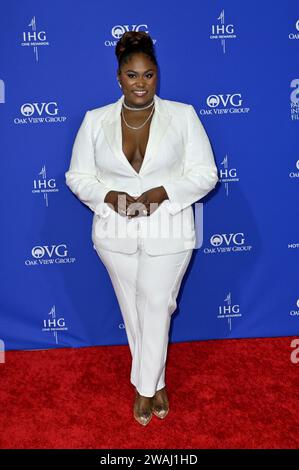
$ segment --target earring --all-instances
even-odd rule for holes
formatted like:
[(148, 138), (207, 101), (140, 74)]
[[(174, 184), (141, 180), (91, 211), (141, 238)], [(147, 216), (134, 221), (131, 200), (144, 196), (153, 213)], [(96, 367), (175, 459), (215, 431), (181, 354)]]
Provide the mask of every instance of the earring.
[(122, 87), (122, 86), (119, 80), (118, 79), (118, 83), (120, 87), (121, 89)]

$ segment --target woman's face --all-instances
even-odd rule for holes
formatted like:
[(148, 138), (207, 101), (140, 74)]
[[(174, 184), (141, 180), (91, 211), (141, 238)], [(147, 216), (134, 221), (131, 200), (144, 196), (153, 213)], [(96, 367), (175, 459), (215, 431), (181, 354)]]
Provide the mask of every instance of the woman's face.
[[(133, 107), (142, 107), (151, 102), (156, 92), (157, 74), (157, 66), (151, 61), (149, 57), (141, 52), (137, 52), (131, 56), (127, 63), (123, 63), (121, 67), (120, 73), (118, 73), (118, 78), (122, 86), (122, 90), (127, 104)], [(135, 92), (139, 90), (146, 92), (138, 96)]]

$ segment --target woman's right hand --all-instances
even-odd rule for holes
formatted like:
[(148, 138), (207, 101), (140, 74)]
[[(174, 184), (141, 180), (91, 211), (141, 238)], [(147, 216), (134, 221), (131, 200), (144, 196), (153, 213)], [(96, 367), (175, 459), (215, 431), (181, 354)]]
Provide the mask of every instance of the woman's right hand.
[(129, 208), (130, 204), (135, 203), (137, 197), (134, 197), (125, 192), (121, 191), (118, 191), (112, 190), (107, 193), (105, 197), (104, 202), (109, 204), (111, 208), (121, 215), (127, 217), (126, 213), (128, 208)]

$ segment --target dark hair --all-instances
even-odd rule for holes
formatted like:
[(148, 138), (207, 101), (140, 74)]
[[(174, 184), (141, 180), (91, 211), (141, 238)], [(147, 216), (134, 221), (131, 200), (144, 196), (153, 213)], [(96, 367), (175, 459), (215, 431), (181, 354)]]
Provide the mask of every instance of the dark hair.
[(153, 63), (157, 66), (157, 61), (155, 53), (153, 41), (152, 40), (148, 33), (144, 32), (130, 31), (126, 31), (121, 37), (118, 41), (115, 48), (115, 53), (117, 57), (118, 61), (118, 65), (119, 71), (122, 64), (127, 62), (133, 53), (141, 52), (147, 55)]

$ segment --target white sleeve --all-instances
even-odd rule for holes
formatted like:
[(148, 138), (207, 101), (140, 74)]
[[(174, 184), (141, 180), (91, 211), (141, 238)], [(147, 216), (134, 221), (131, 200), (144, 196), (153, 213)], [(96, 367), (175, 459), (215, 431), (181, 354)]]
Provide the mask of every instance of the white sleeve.
[(169, 202), (166, 206), (171, 214), (175, 214), (190, 205), (199, 200), (209, 193), (216, 185), (219, 180), (212, 150), (209, 139), (201, 122), (193, 106), (188, 104), (187, 111), (188, 137), (185, 151), (184, 170), (183, 175), (169, 181), (163, 185), (169, 197)]
[(95, 213), (102, 215), (105, 210), (104, 197), (111, 188), (106, 187), (99, 179), (95, 164), (94, 149), (90, 119), (90, 111), (87, 111), (82, 122), (75, 139), (72, 150), (72, 154), (69, 168), (67, 172), (65, 172), (66, 184), (75, 195)]

